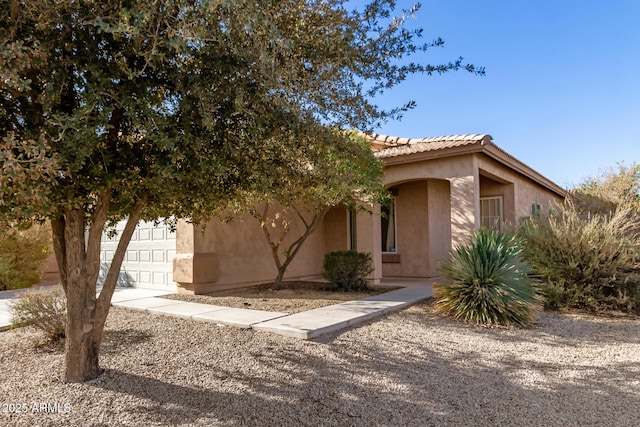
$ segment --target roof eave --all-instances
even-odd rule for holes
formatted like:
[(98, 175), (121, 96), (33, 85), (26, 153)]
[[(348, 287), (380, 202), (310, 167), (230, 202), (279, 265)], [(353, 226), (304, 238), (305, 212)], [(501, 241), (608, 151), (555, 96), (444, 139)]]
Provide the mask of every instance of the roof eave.
[(436, 150), (406, 154), (390, 157), (385, 157), (381, 159), (385, 166), (399, 165), (418, 161), (429, 160), (458, 156), (477, 153), (482, 153), (528, 178), (563, 198), (567, 195), (566, 191), (555, 183), (498, 147), (490, 141), (483, 140), (475, 143), (462, 146), (446, 148)]
[(436, 150), (412, 153), (405, 154), (389, 157), (384, 157), (381, 159), (385, 165), (395, 165), (408, 163), (412, 163), (418, 161), (435, 159), (455, 156), (474, 153), (482, 151), (482, 145), (475, 143), (477, 144), (470, 144), (462, 146), (443, 148)]
[(495, 160), (509, 167), (515, 171), (531, 179), (551, 191), (564, 198), (567, 196), (567, 191), (535, 170), (525, 164), (498, 147), (495, 144), (491, 143), (482, 146), (480, 151)]

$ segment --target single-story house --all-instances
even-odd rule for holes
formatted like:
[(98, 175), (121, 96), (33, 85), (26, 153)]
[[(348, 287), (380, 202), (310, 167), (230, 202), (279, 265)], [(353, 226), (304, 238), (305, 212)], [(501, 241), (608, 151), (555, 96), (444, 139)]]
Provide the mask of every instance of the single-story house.
[[(491, 135), (461, 135), (416, 139), (369, 135), (375, 155), (384, 162), (384, 182), (393, 196), (393, 203), (387, 208), (374, 207), (372, 212), (352, 212), (341, 206), (332, 208), (305, 244), (288, 269), (285, 279), (292, 280), (321, 276), (324, 254), (331, 251), (353, 249), (372, 253), (375, 268), (368, 279), (375, 284), (385, 277), (433, 277), (453, 246), (465, 242), (473, 230), (483, 226), (509, 228), (528, 215), (547, 215), (556, 203), (564, 198), (565, 190), (493, 144)], [(256, 219), (247, 215), (226, 223), (216, 220), (209, 221), (204, 231), (199, 227), (180, 220), (175, 232), (152, 223), (141, 223), (134, 234), (121, 270), (121, 284), (166, 289), (177, 286), (178, 292), (195, 294), (272, 281), (277, 273), (269, 247)], [(101, 261), (107, 263), (113, 255), (116, 242), (104, 236)], [(292, 223), (291, 239), (300, 224)]]

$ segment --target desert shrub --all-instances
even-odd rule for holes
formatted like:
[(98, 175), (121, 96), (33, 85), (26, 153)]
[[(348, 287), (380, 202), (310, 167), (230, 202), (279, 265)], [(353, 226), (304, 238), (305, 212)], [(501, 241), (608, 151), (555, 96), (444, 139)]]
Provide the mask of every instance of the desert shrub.
[(40, 282), (40, 267), (49, 255), (52, 247), (50, 229), (48, 224), (36, 224), (26, 228), (7, 223), (0, 225), (0, 290), (17, 289), (31, 286)]
[(488, 325), (513, 325), (522, 326), (532, 321), (542, 304), (540, 296), (528, 275), (529, 269), (520, 259), (522, 240), (514, 234), (506, 234), (490, 229), (482, 229), (475, 232), (469, 244), (456, 247), (451, 252), (449, 259), (441, 266), (439, 271), (448, 282), (434, 285), (436, 310), (442, 313), (467, 322)]
[(582, 219), (588, 219), (588, 215), (612, 215), (618, 210), (625, 210), (628, 217), (628, 225), (626, 231), (628, 237), (640, 233), (640, 165), (634, 162), (628, 167), (621, 163), (615, 168), (606, 169), (596, 176), (589, 178), (568, 192), (568, 198), (571, 204), (580, 214)]
[(591, 177), (569, 191), (570, 198), (578, 211), (603, 214), (612, 212), (621, 207), (628, 207), (637, 212), (640, 211), (640, 165), (634, 162), (629, 166), (619, 163), (616, 168), (610, 168), (603, 171), (597, 176)]
[(633, 272), (638, 269), (640, 260), (640, 246), (636, 230), (640, 224), (634, 210), (628, 207), (620, 207), (610, 214), (591, 214), (586, 216), (570, 202), (559, 207), (555, 216), (548, 219), (531, 219), (522, 224), (519, 231), (526, 240), (524, 257), (532, 267), (547, 283), (543, 290), (549, 308), (577, 308), (595, 311), (604, 310), (623, 310), (629, 312), (640, 311), (640, 289), (637, 278)]
[(12, 327), (32, 327), (42, 332), (46, 341), (53, 343), (58, 342), (63, 340), (65, 336), (66, 316), (66, 299), (62, 290), (57, 289), (52, 291), (28, 292), (11, 306), (12, 322)]
[(367, 283), (364, 278), (374, 270), (373, 262), (369, 253), (346, 250), (348, 251), (342, 251), (330, 252), (325, 255), (323, 266), (323, 276), (332, 283), (335, 288), (344, 291), (358, 291), (368, 288)]

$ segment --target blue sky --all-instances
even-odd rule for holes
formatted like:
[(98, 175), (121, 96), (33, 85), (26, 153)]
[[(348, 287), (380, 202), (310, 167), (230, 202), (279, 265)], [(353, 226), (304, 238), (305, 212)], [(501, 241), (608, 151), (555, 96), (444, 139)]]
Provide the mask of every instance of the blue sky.
[[(640, 161), (640, 0), (593, 1), (589, 0), (426, 0), (411, 25), (424, 28), (426, 41), (442, 36), (446, 46), (415, 56), (420, 62), (441, 63), (463, 56), (466, 62), (486, 67), (486, 76), (478, 77), (462, 71), (438, 76), (415, 75), (375, 101), (382, 107), (397, 106), (412, 98), (419, 105), (407, 113), (402, 121), (390, 122), (375, 130), (382, 134), (406, 137), (418, 137), (473, 133), (486, 133), (492, 135), (494, 143), (563, 187), (569, 187), (621, 161), (628, 165)], [(398, 7), (409, 8), (413, 1), (398, 1)]]

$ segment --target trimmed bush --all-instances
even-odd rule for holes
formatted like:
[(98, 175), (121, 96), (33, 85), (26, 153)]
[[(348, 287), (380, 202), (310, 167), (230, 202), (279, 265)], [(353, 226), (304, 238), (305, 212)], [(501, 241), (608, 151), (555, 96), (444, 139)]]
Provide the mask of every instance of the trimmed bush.
[(0, 291), (5, 290), (25, 288), (40, 282), (40, 267), (49, 255), (51, 251), (51, 236), (48, 224), (41, 225), (37, 224), (25, 229), (12, 224), (2, 224), (0, 228)]
[(634, 230), (640, 229), (639, 219), (633, 210), (623, 207), (610, 214), (597, 214), (584, 216), (569, 202), (564, 206), (559, 207), (557, 214), (547, 220), (531, 219), (525, 222), (520, 228), (520, 233), (526, 240), (524, 257), (533, 268), (547, 283), (543, 290), (546, 296), (548, 308), (575, 308), (593, 311), (610, 310), (619, 310), (627, 312), (640, 312), (640, 285), (637, 272), (640, 265), (640, 249), (639, 236)]
[(66, 316), (66, 299), (62, 290), (58, 289), (52, 291), (28, 292), (11, 306), (12, 322), (12, 327), (32, 327), (39, 331), (43, 332), (45, 340), (51, 343), (56, 343), (61, 341), (65, 338)]
[(523, 326), (532, 321), (542, 305), (541, 297), (528, 275), (530, 269), (518, 259), (521, 253), (522, 240), (514, 234), (504, 234), (491, 229), (482, 229), (475, 232), (473, 237), (467, 245), (459, 246), (452, 250), (449, 258), (440, 268), (440, 272), (449, 282), (445, 284), (436, 284), (434, 288), (436, 300), (435, 305), (437, 311), (469, 323), (488, 325), (512, 325)]
[(335, 288), (344, 291), (359, 291), (367, 289), (368, 285), (364, 278), (374, 270), (373, 263), (370, 253), (346, 250), (348, 251), (342, 251), (330, 252), (325, 255), (323, 266), (323, 276), (332, 283)]

